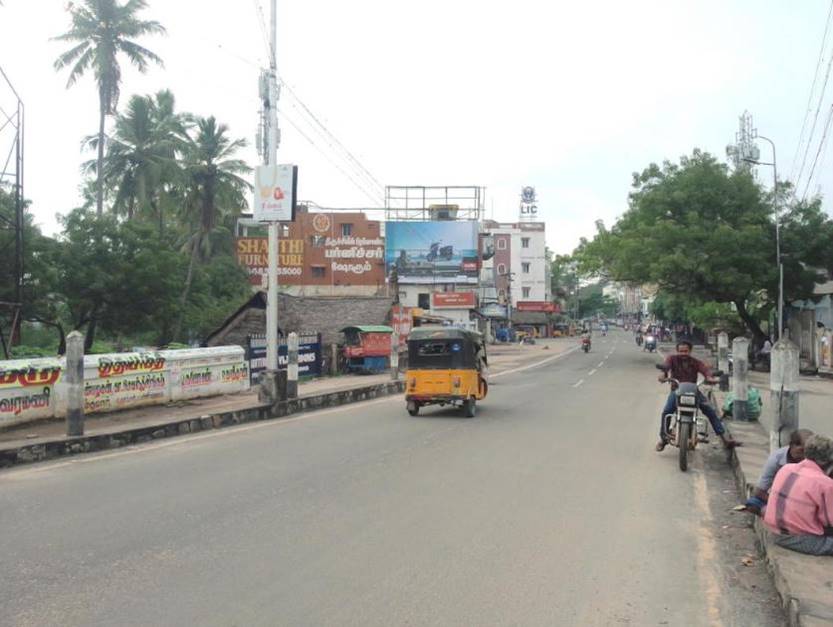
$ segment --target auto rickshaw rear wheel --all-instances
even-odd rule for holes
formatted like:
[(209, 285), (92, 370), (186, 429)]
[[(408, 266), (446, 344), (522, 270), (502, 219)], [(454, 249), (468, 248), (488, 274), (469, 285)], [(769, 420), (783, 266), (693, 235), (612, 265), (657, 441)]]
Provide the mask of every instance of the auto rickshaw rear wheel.
[(407, 409), (408, 413), (412, 416), (416, 416), (419, 414), (420, 404), (414, 401), (409, 401), (407, 404)]
[(474, 417), (476, 413), (476, 401), (474, 397), (472, 397), (463, 402), (463, 412), (465, 417), (470, 418)]

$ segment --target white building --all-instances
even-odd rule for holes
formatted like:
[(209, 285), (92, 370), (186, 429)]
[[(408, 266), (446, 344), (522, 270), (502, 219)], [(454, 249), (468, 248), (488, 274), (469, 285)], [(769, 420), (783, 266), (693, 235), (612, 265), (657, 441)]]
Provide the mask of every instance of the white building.
[(521, 302), (551, 302), (551, 287), (548, 279), (550, 270), (547, 259), (545, 222), (500, 223), (493, 221), (484, 221), (483, 230), (493, 235), (495, 247), (494, 265), (497, 289), (500, 297), (507, 298), (511, 295), (511, 302), (514, 307)]

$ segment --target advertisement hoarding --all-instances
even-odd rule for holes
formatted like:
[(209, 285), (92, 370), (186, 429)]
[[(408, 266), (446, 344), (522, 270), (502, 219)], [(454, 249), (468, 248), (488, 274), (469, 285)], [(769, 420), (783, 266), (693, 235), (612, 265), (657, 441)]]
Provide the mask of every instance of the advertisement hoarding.
[(453, 283), (476, 284), (478, 280), (478, 224), (474, 221), (410, 221), (406, 222), (387, 222), (385, 234), (385, 259), (387, 277), (395, 268), (400, 284), (426, 284)]
[(291, 221), (295, 219), (297, 180), (297, 166), (283, 164), (285, 165), (270, 165), (258, 166), (255, 170), (255, 176), (253, 210), (253, 217), (256, 221), (265, 222)]

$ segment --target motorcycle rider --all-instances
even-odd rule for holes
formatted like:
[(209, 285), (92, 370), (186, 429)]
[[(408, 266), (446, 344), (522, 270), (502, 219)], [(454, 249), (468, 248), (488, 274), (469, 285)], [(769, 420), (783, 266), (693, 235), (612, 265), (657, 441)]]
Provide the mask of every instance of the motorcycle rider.
[[(682, 383), (697, 383), (698, 375), (702, 374), (707, 382), (715, 384), (710, 368), (704, 363), (691, 355), (693, 344), (687, 340), (680, 340), (676, 347), (676, 354), (667, 357), (664, 366), (664, 371), (658, 378), (659, 382), (664, 383), (671, 377)], [(714, 408), (707, 401), (704, 395), (698, 389), (697, 402), (699, 408), (708, 419), (714, 431), (722, 440), (725, 448), (733, 448), (741, 444), (725, 434), (725, 429)], [(666, 431), (666, 415), (673, 414), (676, 410), (677, 400), (676, 391), (672, 389), (667, 399), (661, 415), (660, 432), (660, 439), (655, 447), (657, 452), (663, 451), (668, 442), (668, 435)]]

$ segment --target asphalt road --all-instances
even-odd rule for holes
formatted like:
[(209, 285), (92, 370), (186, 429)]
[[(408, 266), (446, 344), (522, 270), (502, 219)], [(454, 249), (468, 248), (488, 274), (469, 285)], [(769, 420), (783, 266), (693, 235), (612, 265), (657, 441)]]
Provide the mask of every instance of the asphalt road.
[[(655, 382), (654, 357), (638, 351), (625, 333), (595, 339), (591, 354), (573, 352), (539, 367), (497, 377), (474, 419), (463, 419), (457, 411), (430, 408), (417, 418), (408, 417), (401, 397), (153, 443), (141, 447), (0, 472), (0, 625), (646, 625), (783, 624), (765, 580), (739, 589), (732, 556), (717, 531), (725, 504), (714, 495), (729, 492), (728, 470), (719, 450), (699, 449), (691, 472), (679, 473), (673, 448), (660, 455), (653, 451), (663, 388)], [(751, 533), (741, 528), (733, 542), (750, 541)]]

